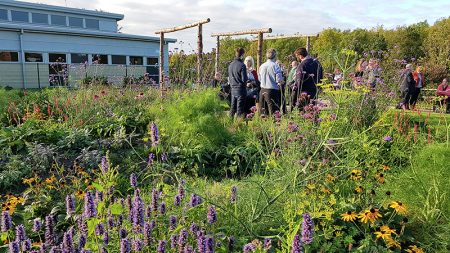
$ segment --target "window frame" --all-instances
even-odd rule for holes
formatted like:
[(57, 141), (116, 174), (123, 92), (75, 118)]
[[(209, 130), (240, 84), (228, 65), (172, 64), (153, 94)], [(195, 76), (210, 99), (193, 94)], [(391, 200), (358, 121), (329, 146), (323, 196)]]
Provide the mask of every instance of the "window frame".
[[(84, 28), (84, 19), (79, 17), (75, 17), (69, 16), (68, 19), (69, 23), (69, 27), (76, 28)], [(81, 26), (76, 25), (72, 25), (71, 20), (75, 20), (75, 19), (79, 21), (81, 21)]]
[[(25, 62), (28, 63), (43, 63), (44, 61), (44, 54), (40, 52), (25, 52), (24, 54)], [(29, 61), (28, 62), (27, 57), (28, 59), (27, 54), (39, 54), (41, 56), (41, 60), (39, 61)]]
[(8, 13), (8, 9), (0, 9), (0, 13), (3, 11), (5, 11), (5, 15), (6, 15), (4, 19), (2, 17), (1, 19), (1, 14), (0, 16), (0, 20), (7, 21), (9, 21)]
[(19, 52), (15, 51), (0, 51), (0, 55), (4, 53), (15, 53), (16, 57), (16, 61), (15, 59), (14, 61), (15, 57), (14, 59), (12, 56), (11, 54), (11, 59), (10, 61), (5, 60), (1, 60), (1, 59), (0, 57), (0, 62), (5, 63), (16, 63), (20, 62), (20, 56)]
[[(85, 28), (88, 29), (100, 30), (100, 20), (96, 19), (91, 19), (85, 18)], [(92, 27), (93, 26), (89, 26), (89, 25), (91, 21), (95, 21), (96, 22), (96, 26)]]
[[(30, 21), (29, 14), (30, 13), (26, 11), (14, 10), (10, 10), (11, 16), (11, 20), (12, 22), (16, 22), (29, 23)], [(22, 20), (14, 20), (14, 13), (19, 14), (17, 13), (26, 14), (26, 21)]]
[[(36, 24), (44, 24), (48, 25), (49, 23), (49, 14), (41, 13), (32, 12), (31, 15), (31, 23)], [(35, 15), (42, 15), (41, 17), (45, 16), (45, 21), (46, 19), (45, 23), (41, 22), (35, 22)]]
[[(114, 65), (127, 65), (127, 56), (125, 55), (111, 55), (111, 64)], [(125, 58), (123, 59), (123, 63), (114, 63), (114, 58), (117, 57), (121, 57)]]
[[(142, 56), (129, 56), (129, 65), (138, 66), (144, 66), (144, 57)], [(140, 58), (141, 62), (141, 64), (134, 64), (132, 60), (132, 58)]]
[[(68, 27), (67, 26), (67, 16), (61, 15), (51, 14), (50, 17), (51, 21), (51, 25), (58, 26)], [(64, 25), (62, 24), (58, 24), (54, 23), (54, 17), (64, 17)]]

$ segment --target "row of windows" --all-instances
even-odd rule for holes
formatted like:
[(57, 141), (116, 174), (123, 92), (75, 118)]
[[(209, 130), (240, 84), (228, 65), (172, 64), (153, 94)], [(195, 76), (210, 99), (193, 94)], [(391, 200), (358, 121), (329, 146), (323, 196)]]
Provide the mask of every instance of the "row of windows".
[[(89, 56), (91, 56), (91, 62), (94, 64), (103, 64), (126, 65), (127, 63), (127, 56), (119, 55), (111, 55), (111, 61), (109, 61), (108, 55), (96, 54), (78, 54), (70, 53), (71, 63), (76, 64), (86, 63), (89, 62)], [(0, 62), (19, 62), (19, 52), (0, 51)], [(25, 62), (33, 62), (40, 63), (44, 62), (44, 58), (42, 53), (25, 52)], [(48, 56), (49, 62), (54, 63), (59, 62), (66, 63), (68, 54), (49, 53)], [(144, 57), (140, 56), (129, 56), (129, 65), (144, 65)], [(148, 57), (145, 65), (149, 66), (153, 66), (158, 64), (158, 58), (154, 57)]]
[[(69, 17), (61, 15), (52, 15), (40, 13), (33, 13), (29, 14), (29, 12), (21, 11), (11, 10), (11, 21), (16, 22), (21, 22), (39, 24), (49, 24), (59, 26), (68, 26), (76, 28), (82, 28), (95, 29), (99, 30), (99, 20), (93, 19), (88, 19), (76, 17)], [(9, 21), (8, 16), (8, 10), (4, 9), (0, 9), (0, 20)]]

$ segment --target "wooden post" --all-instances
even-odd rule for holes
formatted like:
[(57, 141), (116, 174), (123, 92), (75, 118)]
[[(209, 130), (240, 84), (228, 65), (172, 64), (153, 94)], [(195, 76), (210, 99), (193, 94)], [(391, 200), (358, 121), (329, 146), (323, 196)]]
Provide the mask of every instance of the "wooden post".
[(259, 33), (258, 36), (258, 47), (257, 54), (258, 52), (257, 59), (257, 71), (259, 74), (259, 67), (260, 67), (262, 63), (263, 51), (263, 33)]
[(310, 40), (310, 36), (307, 36), (306, 39), (306, 48), (308, 52), (309, 55), (310, 53), (310, 47), (311, 45)]
[(198, 27), (198, 45), (197, 64), (197, 85), (201, 85), (202, 79), (202, 57), (203, 51), (202, 32), (202, 24), (199, 24)]
[(219, 67), (220, 51), (220, 36), (217, 36), (216, 39), (217, 39), (216, 44), (216, 48), (215, 65), (215, 73), (216, 75), (219, 71)]
[(160, 51), (159, 68), (159, 73), (160, 71), (159, 80), (161, 93), (163, 92), (164, 88), (164, 43), (165, 45), (164, 37), (164, 33), (160, 33)]

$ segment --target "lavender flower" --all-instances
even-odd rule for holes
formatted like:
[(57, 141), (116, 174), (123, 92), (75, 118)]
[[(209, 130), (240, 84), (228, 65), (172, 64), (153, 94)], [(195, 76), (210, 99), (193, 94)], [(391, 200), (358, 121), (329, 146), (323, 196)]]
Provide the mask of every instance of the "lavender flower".
[(47, 249), (46, 244), (44, 243), (40, 245), (42, 246), (39, 247), (39, 253), (45, 253)]
[(144, 225), (144, 244), (145, 246), (149, 246), (151, 241), (151, 236), (152, 230), (151, 226), (147, 221)]
[(153, 219), (150, 223), (150, 227), (152, 231), (153, 231), (153, 230), (156, 226), (156, 221), (154, 220)]
[(132, 173), (130, 176), (130, 184), (132, 187), (132, 188), (136, 189), (137, 187), (137, 177), (135, 173)]
[(19, 253), (20, 251), (20, 246), (18, 241), (13, 241), (9, 243), (9, 252), (12, 253)]
[(181, 204), (181, 202), (182, 200), (180, 195), (176, 195), (174, 198), (174, 206), (180, 206)]
[(165, 202), (162, 202), (160, 206), (160, 212), (163, 216), (166, 212), (166, 206)]
[(122, 214), (121, 213), (118, 217), (117, 224), (118, 227), (122, 226), (124, 218)]
[(156, 212), (157, 211), (158, 201), (159, 195), (157, 190), (155, 189), (152, 190), (152, 191), (151, 208), (153, 212)]
[(63, 251), (66, 252), (73, 252), (73, 238), (71, 233), (69, 232), (65, 232), (63, 236), (63, 245), (62, 243)]
[(134, 200), (133, 207), (133, 227), (134, 231), (138, 232), (139, 231), (143, 228), (145, 220), (144, 215), (145, 217), (144, 208), (144, 202), (140, 196), (138, 195), (137, 195)]
[(16, 241), (21, 242), (25, 240), (26, 240), (26, 235), (24, 226), (22, 224), (17, 226), (16, 227)]
[(159, 144), (159, 133), (158, 128), (155, 122), (152, 122), (151, 127), (151, 137), (152, 145), (155, 146)]
[(135, 239), (133, 242), (133, 247), (135, 252), (137, 252), (142, 251), (144, 246), (143, 247), (143, 243), (141, 239)]
[(205, 247), (206, 251), (204, 252), (209, 253), (213, 253), (214, 251), (214, 238), (210, 237), (208, 237), (206, 238)]
[(305, 213), (304, 215), (303, 213), (303, 221), (301, 226), (302, 232), (302, 242), (306, 244), (311, 244), (313, 240), (313, 235), (314, 223), (309, 213)]
[(126, 229), (122, 228), (120, 228), (119, 231), (119, 237), (120, 239), (124, 239), (127, 237), (127, 233), (128, 234)]
[(189, 245), (185, 247), (185, 249), (184, 253), (194, 253), (194, 250), (192, 246), (190, 245)]
[(96, 207), (94, 201), (94, 197), (90, 191), (87, 191), (85, 197), (84, 202), (85, 200), (84, 207), (84, 212), (83, 214), (84, 218), (91, 218), (96, 217), (97, 213)]
[(181, 182), (178, 188), (178, 194), (182, 200), (185, 196), (185, 192), (184, 185), (185, 183), (182, 179)]
[(152, 209), (151, 205), (148, 205), (146, 209), (146, 214), (145, 216), (147, 220), (150, 220), (152, 216)]
[(171, 235), (170, 238), (170, 243), (171, 241), (170, 247), (171, 249), (175, 249), (177, 245), (178, 236), (176, 235)]
[(78, 242), (79, 248), (79, 250), (83, 249), (85, 247), (87, 239), (85, 234), (81, 234), (79, 238), (79, 244)]
[(110, 229), (114, 227), (115, 225), (114, 218), (113, 217), (109, 217), (107, 223), (108, 221), (108, 226)]
[(237, 186), (232, 186), (231, 191), (231, 202), (232, 204), (236, 203), (237, 197)]
[(103, 193), (99, 191), (96, 191), (95, 195), (95, 199), (96, 203), (103, 201)]
[(96, 225), (95, 230), (95, 234), (98, 236), (103, 235), (105, 231), (104, 227), (102, 223), (100, 223)]
[(67, 216), (70, 216), (74, 214), (75, 212), (75, 201), (73, 195), (67, 195), (66, 198), (66, 210)]
[(386, 142), (390, 142), (394, 139), (390, 136), (386, 136), (382, 139)]
[(192, 194), (191, 197), (189, 205), (192, 207), (195, 207), (201, 204), (202, 202), (202, 201), (201, 197), (195, 194)]
[(175, 230), (176, 226), (177, 220), (176, 216), (172, 215), (169, 218), (169, 226), (171, 231)]
[(7, 232), (12, 226), (12, 222), (11, 217), (8, 211), (4, 211), (3, 213), (2, 211), (1, 226), (1, 232)]
[(179, 252), (183, 252), (185, 249), (187, 242), (188, 234), (187, 230), (183, 229), (180, 232), (178, 240), (178, 244)]
[(108, 172), (109, 166), (107, 160), (107, 159), (104, 155), (101, 159), (101, 164), (100, 168), (102, 173), (105, 174)]
[(297, 234), (296, 234), (292, 243), (291, 253), (302, 253), (302, 243), (300, 239), (300, 236)]
[(217, 221), (217, 217), (216, 210), (214, 206), (210, 206), (208, 207), (207, 220), (209, 224), (213, 224)]
[(192, 223), (190, 227), (190, 232), (195, 236), (196, 236), (198, 231), (199, 231), (199, 226), (197, 224), (193, 223)]
[(105, 231), (103, 234), (103, 243), (104, 245), (108, 245), (110, 240), (109, 234), (108, 231)]
[(150, 153), (149, 156), (148, 161), (148, 165), (150, 168), (153, 164), (156, 157), (154, 153)]
[(271, 249), (272, 245), (272, 240), (270, 238), (266, 238), (265, 240), (264, 238), (263, 246), (264, 250), (269, 251)]
[(165, 253), (166, 251), (166, 244), (167, 244), (165, 240), (160, 240), (158, 244), (157, 252), (160, 253)]
[(131, 252), (131, 250), (130, 243), (128, 239), (124, 238), (125, 239), (121, 239), (120, 246), (120, 253), (127, 253)]
[(244, 253), (254, 252), (256, 250), (256, 246), (252, 243), (247, 243), (249, 244), (244, 245), (243, 250)]
[(205, 253), (206, 248), (205, 241), (206, 243), (206, 239), (202, 232), (203, 231), (198, 231), (197, 236), (197, 248), (199, 253)]
[(164, 153), (162, 153), (161, 157), (161, 161), (164, 162), (168, 162), (168, 155), (165, 151)]
[(22, 242), (22, 251), (25, 252), (30, 251), (32, 247), (32, 244), (30, 239), (28, 239)]

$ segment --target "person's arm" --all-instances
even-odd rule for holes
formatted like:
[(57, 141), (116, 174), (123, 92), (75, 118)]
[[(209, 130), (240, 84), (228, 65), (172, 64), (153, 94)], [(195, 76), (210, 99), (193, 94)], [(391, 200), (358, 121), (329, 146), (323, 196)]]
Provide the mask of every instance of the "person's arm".
[(241, 77), (243, 81), (243, 85), (246, 86), (248, 80), (247, 71), (245, 65), (242, 65), (241, 70)]
[(280, 85), (284, 84), (285, 81), (284, 80), (283, 74), (282, 70), (279, 65), (275, 64), (274, 67), (275, 76), (275, 80), (278, 85)]

